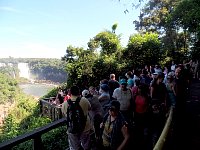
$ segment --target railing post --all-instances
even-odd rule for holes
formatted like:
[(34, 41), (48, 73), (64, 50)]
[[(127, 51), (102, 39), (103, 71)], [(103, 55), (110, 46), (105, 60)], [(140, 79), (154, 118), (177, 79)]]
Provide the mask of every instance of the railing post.
[(33, 150), (40, 150), (41, 149), (42, 150), (43, 148), (42, 140), (41, 139), (41, 135), (36, 136), (33, 140)]

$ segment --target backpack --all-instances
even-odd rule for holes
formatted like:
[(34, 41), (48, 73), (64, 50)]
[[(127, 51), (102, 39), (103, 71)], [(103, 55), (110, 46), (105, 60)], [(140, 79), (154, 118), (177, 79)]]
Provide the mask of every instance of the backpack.
[(75, 100), (77, 101), (72, 101), (70, 98), (68, 101), (67, 118), (67, 122), (68, 132), (74, 134), (80, 133), (83, 132), (84, 129), (86, 124), (87, 116), (85, 116), (83, 111), (80, 105), (79, 104), (79, 103), (81, 99), (81, 97), (79, 97)]

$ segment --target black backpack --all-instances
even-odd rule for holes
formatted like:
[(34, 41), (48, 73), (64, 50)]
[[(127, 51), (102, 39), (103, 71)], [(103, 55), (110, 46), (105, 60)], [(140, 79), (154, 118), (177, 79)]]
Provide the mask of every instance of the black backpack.
[(75, 100), (77, 101), (72, 101), (70, 98), (68, 101), (67, 118), (67, 122), (68, 132), (71, 133), (75, 134), (83, 132), (84, 129), (86, 124), (87, 116), (85, 116), (83, 111), (80, 105), (79, 104), (79, 103), (81, 99), (81, 97), (79, 97)]

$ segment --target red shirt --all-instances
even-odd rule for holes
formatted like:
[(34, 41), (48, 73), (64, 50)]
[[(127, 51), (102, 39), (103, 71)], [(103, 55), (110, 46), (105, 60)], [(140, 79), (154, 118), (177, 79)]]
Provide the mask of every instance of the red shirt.
[(136, 110), (137, 113), (145, 113), (147, 110), (148, 105), (147, 104), (147, 99), (145, 97), (138, 95), (137, 95), (135, 100)]
[(71, 98), (69, 95), (67, 95), (64, 97), (64, 101), (66, 101)]

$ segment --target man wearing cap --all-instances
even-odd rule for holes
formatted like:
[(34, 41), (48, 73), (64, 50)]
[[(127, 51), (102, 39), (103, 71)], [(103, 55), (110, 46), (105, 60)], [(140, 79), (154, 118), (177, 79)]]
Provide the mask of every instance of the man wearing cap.
[(132, 117), (131, 105), (132, 97), (132, 93), (130, 89), (128, 88), (127, 87), (127, 83), (125, 79), (121, 79), (120, 82), (120, 87), (114, 90), (113, 94), (113, 98), (120, 102), (120, 110), (122, 114), (123, 114), (125, 118), (128, 122), (131, 121)]
[(82, 96), (86, 98), (87, 98), (91, 105), (91, 110), (89, 110), (89, 115), (93, 125), (95, 132), (95, 136), (98, 137), (99, 137), (100, 133), (100, 123), (102, 122), (103, 116), (103, 109), (100, 102), (99, 101), (97, 96), (93, 95), (87, 90), (83, 90), (82, 92)]

